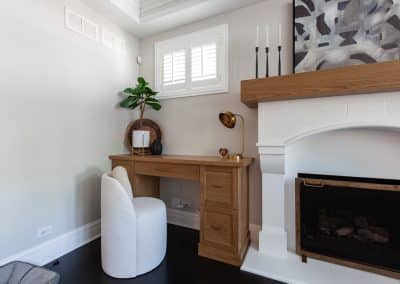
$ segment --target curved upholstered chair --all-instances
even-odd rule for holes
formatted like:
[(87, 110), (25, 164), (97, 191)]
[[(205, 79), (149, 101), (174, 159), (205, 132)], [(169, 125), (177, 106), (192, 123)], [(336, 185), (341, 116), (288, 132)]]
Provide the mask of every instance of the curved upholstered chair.
[(137, 276), (148, 272), (152, 270), (160, 264), (164, 258), (166, 253), (167, 232), (166, 223), (166, 208), (164, 203), (158, 199), (146, 197), (133, 198), (131, 187), (126, 170), (121, 167), (116, 167), (112, 173), (107, 173), (102, 176), (101, 193), (101, 214), (102, 222), (101, 227), (102, 267), (106, 274), (116, 278), (133, 278)]

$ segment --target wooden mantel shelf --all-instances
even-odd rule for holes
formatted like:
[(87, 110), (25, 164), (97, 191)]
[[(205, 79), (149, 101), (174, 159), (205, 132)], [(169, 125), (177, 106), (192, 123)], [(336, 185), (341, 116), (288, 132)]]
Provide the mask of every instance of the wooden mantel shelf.
[(242, 81), (241, 84), (241, 101), (249, 107), (257, 107), (259, 102), (278, 101), (322, 97), (374, 93), (394, 91), (400, 90), (400, 61), (390, 61), (392, 62), (377, 63), (353, 66), (321, 71), (302, 73), (284, 76)]

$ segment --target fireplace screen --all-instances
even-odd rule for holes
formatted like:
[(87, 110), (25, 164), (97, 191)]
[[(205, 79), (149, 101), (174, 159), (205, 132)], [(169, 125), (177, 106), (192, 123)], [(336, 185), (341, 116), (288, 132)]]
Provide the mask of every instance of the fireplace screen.
[[(387, 270), (396, 273), (400, 273), (400, 181), (352, 178), (299, 174), (296, 184), (297, 211), (297, 252), (303, 256), (315, 256), (320, 259), (333, 260), (337, 263), (343, 260), (342, 264), (351, 263), (358, 264), (371, 271), (371, 267)], [(360, 267), (356, 265), (349, 265), (355, 267)]]

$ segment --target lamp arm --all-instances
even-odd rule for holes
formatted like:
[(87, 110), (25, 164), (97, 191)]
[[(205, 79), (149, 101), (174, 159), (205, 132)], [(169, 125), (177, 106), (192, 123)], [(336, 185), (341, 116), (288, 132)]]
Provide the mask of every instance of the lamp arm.
[(242, 137), (240, 138), (242, 139), (241, 144), (241, 153), (240, 153), (243, 157), (245, 145), (245, 122), (244, 117), (240, 114), (235, 114), (236, 116), (240, 118), (242, 123), (241, 134)]

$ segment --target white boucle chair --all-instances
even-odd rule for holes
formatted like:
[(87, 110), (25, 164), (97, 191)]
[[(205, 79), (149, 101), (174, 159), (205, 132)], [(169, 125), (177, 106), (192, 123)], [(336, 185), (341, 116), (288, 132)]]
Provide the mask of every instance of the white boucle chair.
[(102, 266), (105, 273), (115, 278), (132, 278), (150, 271), (157, 267), (165, 257), (167, 241), (166, 208), (165, 204), (159, 199), (146, 197), (140, 197), (134, 198), (132, 192), (128, 176), (126, 170), (122, 167), (116, 167), (111, 173), (107, 173), (102, 176), (101, 193), (101, 238)]

